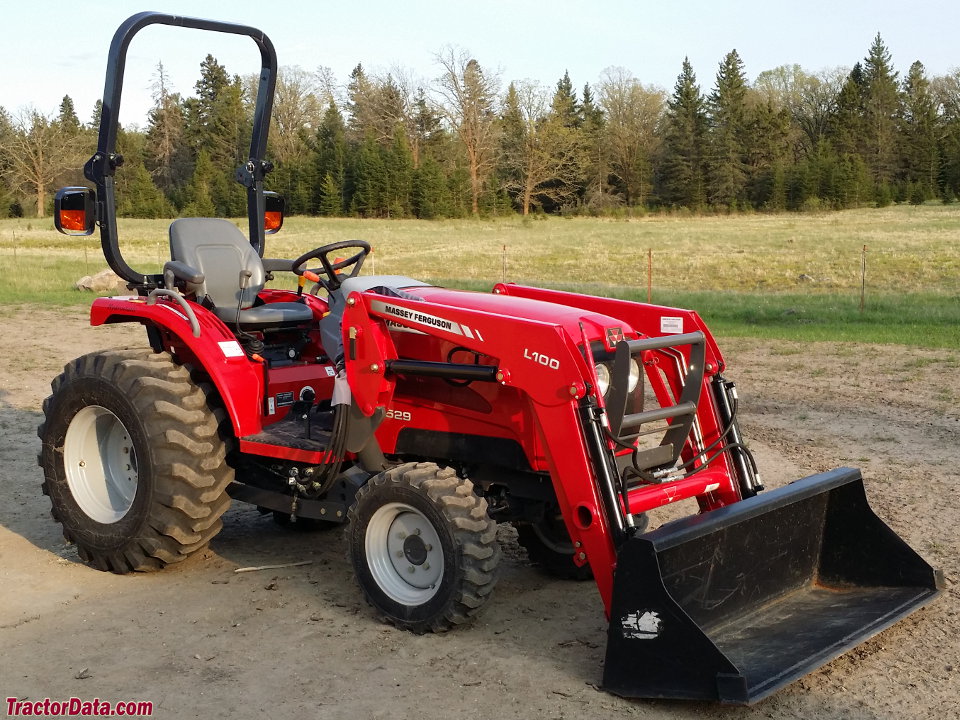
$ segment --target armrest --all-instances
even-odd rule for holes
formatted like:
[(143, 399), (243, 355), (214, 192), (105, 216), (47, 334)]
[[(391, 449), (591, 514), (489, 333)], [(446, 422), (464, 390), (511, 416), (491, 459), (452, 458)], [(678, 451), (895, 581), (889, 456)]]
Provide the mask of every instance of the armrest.
[(164, 284), (166, 288), (172, 290), (175, 286), (175, 279), (181, 280), (189, 284), (198, 285), (204, 282), (205, 278), (203, 273), (181, 261), (167, 261), (163, 268)]
[(290, 259), (263, 258), (261, 260), (263, 267), (266, 272), (281, 271), (292, 272), (293, 268), (293, 261)]

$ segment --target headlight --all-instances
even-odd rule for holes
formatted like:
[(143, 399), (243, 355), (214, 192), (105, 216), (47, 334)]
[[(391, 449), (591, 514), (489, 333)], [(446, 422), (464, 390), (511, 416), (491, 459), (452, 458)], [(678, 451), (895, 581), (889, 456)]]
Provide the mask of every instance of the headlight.
[(594, 369), (597, 377), (598, 387), (600, 394), (605, 396), (610, 386), (610, 370), (605, 364), (596, 364)]
[(628, 381), (628, 392), (633, 393), (636, 389), (640, 380), (641, 374), (641, 370), (638, 361), (632, 358), (630, 361)]

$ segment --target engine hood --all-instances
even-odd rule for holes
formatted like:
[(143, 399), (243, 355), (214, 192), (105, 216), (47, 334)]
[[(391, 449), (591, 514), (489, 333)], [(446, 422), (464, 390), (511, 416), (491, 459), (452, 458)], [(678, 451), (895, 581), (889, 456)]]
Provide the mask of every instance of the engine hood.
[(582, 323), (588, 339), (608, 341), (607, 329), (616, 327), (621, 329), (622, 335), (635, 336), (634, 331), (623, 321), (614, 317), (566, 305), (527, 298), (496, 294), (424, 286), (404, 289), (404, 292), (420, 297), (425, 301), (451, 307), (471, 309), (507, 317), (526, 319), (561, 325), (574, 341), (580, 340)]

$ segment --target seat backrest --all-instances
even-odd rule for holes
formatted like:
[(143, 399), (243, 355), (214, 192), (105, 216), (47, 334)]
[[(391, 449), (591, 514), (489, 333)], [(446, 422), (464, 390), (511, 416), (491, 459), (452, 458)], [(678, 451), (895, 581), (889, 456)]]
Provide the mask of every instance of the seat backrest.
[[(171, 223), (169, 230), (171, 258), (185, 263), (204, 274), (204, 282), (193, 288), (200, 302), (206, 297), (217, 307), (226, 308), (249, 308), (264, 286), (265, 276), (261, 259), (242, 232), (230, 221), (214, 218), (180, 218)], [(252, 273), (241, 301), (240, 272), (245, 269)]]

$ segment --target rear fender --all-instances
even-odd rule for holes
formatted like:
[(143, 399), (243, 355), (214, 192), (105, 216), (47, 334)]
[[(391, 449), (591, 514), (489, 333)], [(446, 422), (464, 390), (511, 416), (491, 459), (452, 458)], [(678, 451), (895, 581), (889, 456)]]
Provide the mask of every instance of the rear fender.
[(154, 327), (161, 333), (164, 346), (182, 362), (193, 364), (201, 368), (208, 374), (222, 399), (237, 437), (255, 434), (262, 429), (261, 408), (264, 391), (264, 374), (263, 365), (250, 360), (230, 330), (212, 313), (198, 304), (190, 303), (200, 329), (199, 337), (194, 337), (190, 321), (179, 305), (161, 297), (152, 305), (148, 305), (146, 299), (138, 296), (97, 298), (91, 308), (90, 322), (94, 326), (125, 322), (135, 322)]

